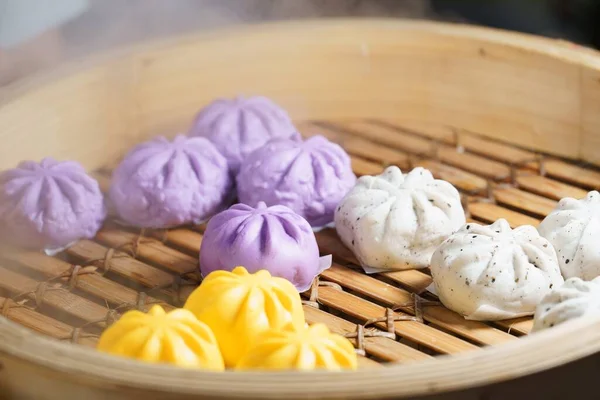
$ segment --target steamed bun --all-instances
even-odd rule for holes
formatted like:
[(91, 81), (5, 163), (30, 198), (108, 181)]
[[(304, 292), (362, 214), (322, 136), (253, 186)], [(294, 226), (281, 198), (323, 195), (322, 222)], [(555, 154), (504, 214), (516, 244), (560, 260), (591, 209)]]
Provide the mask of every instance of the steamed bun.
[(488, 226), (471, 223), (467, 224), (443, 243), (435, 252), (432, 258), (430, 267), (436, 292), (443, 304), (450, 309), (459, 313), (471, 320), (497, 320), (532, 315), (540, 301), (554, 288), (560, 286), (563, 282), (555, 251), (545, 238), (540, 236), (533, 226), (521, 226), (513, 230), (505, 219), (501, 219)]
[(600, 316), (600, 277), (590, 281), (584, 281), (579, 278), (575, 277), (566, 280), (564, 284), (554, 289), (542, 299), (535, 312), (533, 331), (538, 331), (558, 325), (569, 320), (585, 317), (595, 317)]
[(141, 144), (132, 149), (114, 171), (110, 192), (110, 198), (121, 220), (130, 225), (145, 228), (166, 228), (189, 223), (200, 223), (225, 207), (232, 196), (233, 183), (228, 170), (226, 160), (207, 139), (199, 137), (191, 138), (179, 135), (173, 141), (160, 137)]
[(190, 136), (198, 136), (208, 138), (226, 158), (229, 166), (235, 174), (238, 170), (240, 165), (247, 156), (273, 138), (283, 138), (296, 140), (300, 139), (286, 111), (272, 101), (265, 97), (255, 96), (255, 97), (217, 100), (208, 105), (197, 114), (190, 132)]
[(309, 289), (315, 276), (331, 264), (330, 257), (319, 258), (319, 251), (314, 233), (307, 221), (285, 206), (276, 206), (268, 207), (262, 202), (255, 208), (242, 204), (235, 205), (211, 218), (204, 233), (200, 254), (200, 266), (203, 277), (216, 270), (231, 270), (240, 265), (245, 267), (251, 274), (265, 268), (274, 276), (287, 279), (301, 292)]
[(78, 240), (93, 238), (102, 225), (107, 213), (98, 183), (88, 175), (80, 164), (73, 161), (59, 162), (51, 158), (45, 158), (39, 163), (31, 161), (21, 162), (16, 168), (2, 172), (0, 176), (0, 235), (3, 241), (25, 247), (45, 250), (49, 253), (56, 252)]
[(564, 278), (578, 277), (588, 281), (600, 275), (600, 247), (597, 242), (600, 235), (600, 193), (593, 191), (588, 193), (584, 199), (578, 200), (571, 198), (563, 198), (556, 207), (542, 222), (538, 228), (540, 234), (548, 240), (556, 249), (561, 270)]
[(342, 198), (355, 185), (356, 177), (352, 170), (349, 156), (341, 147), (321, 136), (314, 136), (302, 142), (286, 139), (276, 139), (269, 142), (263, 147), (253, 153), (244, 161), (237, 177), (238, 195), (240, 202), (253, 206), (262, 201), (269, 205), (284, 205), (306, 219), (313, 228), (320, 228), (333, 222), (335, 209)]
[(344, 197), (335, 213), (335, 225), (339, 236), (345, 245), (352, 250), (363, 267), (368, 272), (422, 268), (427, 267), (434, 251), (443, 241), (464, 224), (465, 217), (458, 191), (449, 182), (434, 179), (430, 171), (423, 168), (417, 168), (404, 175), (398, 167), (393, 166), (388, 168), (379, 176), (362, 176), (351, 191)]

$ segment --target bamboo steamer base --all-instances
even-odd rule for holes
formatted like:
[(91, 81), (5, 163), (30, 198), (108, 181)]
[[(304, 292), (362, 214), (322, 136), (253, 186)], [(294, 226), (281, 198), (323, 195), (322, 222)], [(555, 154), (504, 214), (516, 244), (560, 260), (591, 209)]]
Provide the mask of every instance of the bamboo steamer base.
[[(7, 393), (32, 398), (60, 398), (83, 395), (93, 399), (127, 399), (141, 397), (155, 399), (224, 398), (404, 398), (410, 396), (451, 399), (489, 398), (485, 393), (501, 396), (569, 393), (562, 383), (589, 378), (597, 360), (591, 356), (600, 348), (600, 332), (597, 321), (577, 321), (527, 338), (532, 326), (531, 317), (489, 323), (468, 321), (443, 306), (426, 289), (432, 281), (428, 270), (410, 270), (371, 275), (364, 275), (352, 253), (342, 245), (333, 228), (316, 233), (322, 255), (333, 254), (334, 262), (302, 297), (308, 323), (324, 322), (333, 331), (351, 338), (359, 354), (359, 373), (329, 374), (209, 373), (142, 364), (97, 353), (93, 349), (102, 331), (129, 309), (147, 310), (154, 303), (168, 308), (179, 307), (199, 283), (198, 256), (204, 226), (190, 226), (167, 230), (140, 230), (121, 227), (110, 218), (94, 240), (83, 240), (54, 257), (31, 251), (4, 250), (0, 255), (0, 330), (0, 383)], [(503, 217), (514, 227), (525, 224), (537, 225), (563, 196), (582, 198), (588, 190), (600, 188), (600, 170), (590, 164), (569, 160), (566, 155), (593, 161), (588, 150), (572, 154), (570, 149), (533, 146), (490, 132), (475, 132), (455, 123), (445, 123), (419, 115), (365, 115), (351, 110), (345, 115), (324, 115), (295, 121), (305, 138), (319, 133), (340, 144), (351, 155), (353, 169), (358, 176), (377, 174), (390, 164), (407, 170), (420, 165), (459, 189), (469, 222), (489, 223)], [(104, 160), (83, 159), (106, 193), (117, 157), (132, 144), (131, 136), (110, 147)], [(8, 117), (17, 101), (0, 108), (0, 122)], [(534, 374), (543, 372), (545, 385), (542, 391)], [(521, 381), (518, 391), (506, 382), (517, 378)], [(415, 31), (433, 29), (428, 24), (412, 26)], [(570, 362), (575, 374), (557, 367)]]

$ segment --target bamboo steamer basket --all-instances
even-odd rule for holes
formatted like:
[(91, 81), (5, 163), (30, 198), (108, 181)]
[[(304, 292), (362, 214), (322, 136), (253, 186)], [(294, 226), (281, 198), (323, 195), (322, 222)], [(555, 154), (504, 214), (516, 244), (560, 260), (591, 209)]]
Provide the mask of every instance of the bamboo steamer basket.
[[(349, 151), (357, 175), (379, 173), (385, 165), (426, 166), (437, 176), (454, 184), (462, 192), (469, 219), (486, 223), (505, 217), (513, 226), (538, 223), (563, 196), (583, 197), (587, 190), (600, 188), (600, 128), (600, 56), (594, 51), (563, 42), (507, 32), (458, 25), (390, 20), (333, 20), (278, 23), (229, 29), (154, 43), (67, 66), (51, 74), (18, 83), (0, 93), (0, 169), (12, 167), (20, 160), (50, 156), (81, 161), (108, 188), (111, 168), (130, 146), (152, 136), (186, 131), (195, 112), (216, 97), (258, 94), (269, 96), (288, 109), (305, 137), (320, 132)], [(101, 354), (93, 350), (100, 332), (128, 308), (146, 309), (151, 303), (179, 306), (198, 283), (197, 258), (203, 227), (186, 227), (165, 231), (132, 231), (109, 223), (94, 240), (81, 241), (57, 257), (8, 249), (0, 255), (0, 387), (7, 398), (59, 399), (85, 396), (89, 399), (232, 399), (381, 399), (385, 398), (484, 399), (513, 396), (566, 398), (575, 388), (592, 389), (600, 347), (600, 320), (576, 321), (530, 336), (531, 317), (486, 324), (465, 320), (422, 292), (432, 281), (427, 271), (406, 271), (368, 276), (356, 268), (356, 260), (330, 229), (317, 234), (321, 252), (334, 255), (335, 263), (304, 296), (308, 323), (322, 322), (352, 339), (361, 355), (358, 373), (209, 373), (138, 363)]]

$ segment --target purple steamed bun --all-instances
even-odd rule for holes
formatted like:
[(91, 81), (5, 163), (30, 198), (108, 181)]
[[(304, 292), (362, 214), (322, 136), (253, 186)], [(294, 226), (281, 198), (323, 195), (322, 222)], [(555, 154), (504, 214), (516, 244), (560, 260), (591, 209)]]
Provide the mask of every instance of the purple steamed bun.
[(226, 160), (207, 139), (198, 137), (192, 138), (179, 135), (172, 142), (162, 136), (139, 145), (130, 151), (114, 172), (110, 192), (110, 199), (121, 220), (127, 224), (143, 228), (166, 228), (189, 223), (200, 223), (222, 209), (231, 198), (233, 182), (228, 170)]
[(79, 163), (71, 161), (59, 162), (51, 158), (45, 158), (39, 163), (31, 161), (23, 161), (16, 168), (0, 173), (0, 236), (3, 241), (28, 248), (44, 250), (50, 254), (61, 250), (80, 239), (93, 238), (102, 225), (107, 213), (102, 194), (97, 181), (90, 177)]
[(200, 251), (200, 269), (203, 277), (216, 270), (231, 270), (237, 266), (243, 266), (251, 273), (266, 268), (272, 275), (288, 279), (301, 293), (309, 288), (314, 278), (331, 265), (331, 256), (319, 257), (319, 251), (314, 233), (307, 221), (285, 206), (268, 207), (263, 203), (259, 203), (257, 209), (243, 204), (237, 204), (211, 218), (204, 233)]
[(329, 225), (333, 222), (335, 209), (340, 201), (355, 184), (356, 177), (352, 170), (349, 155), (339, 146), (329, 141), (322, 136), (314, 136), (303, 142), (281, 139), (274, 139), (261, 148), (252, 153), (243, 163), (237, 177), (237, 186), (239, 201), (255, 207), (262, 200), (268, 205), (285, 205), (306, 219), (314, 229)]
[(293, 125), (286, 111), (265, 97), (241, 98), (233, 99), (220, 99), (213, 102), (204, 108), (197, 114), (190, 132), (190, 136), (200, 136), (208, 138), (227, 159), (230, 169), (234, 172), (238, 171), (240, 163), (252, 152), (265, 144), (268, 140), (278, 137), (296, 140), (300, 140), (300, 136)]

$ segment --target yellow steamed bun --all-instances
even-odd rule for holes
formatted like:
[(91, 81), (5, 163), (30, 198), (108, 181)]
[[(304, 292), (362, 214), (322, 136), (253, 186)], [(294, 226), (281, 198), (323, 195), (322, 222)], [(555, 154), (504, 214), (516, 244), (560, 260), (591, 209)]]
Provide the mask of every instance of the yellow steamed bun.
[(212, 329), (219, 343), (227, 367), (234, 367), (250, 345), (255, 343), (256, 338), (265, 331), (280, 328), (288, 324), (299, 327), (304, 326), (304, 314), (299, 293), (290, 282), (282, 278), (273, 277), (265, 269), (251, 275), (244, 267), (237, 267), (232, 271), (216, 271), (209, 274), (202, 283), (189, 297), (184, 307), (192, 312)]
[(353, 346), (348, 339), (336, 334), (331, 333), (324, 324), (315, 324), (309, 327), (299, 329), (289, 325), (282, 329), (273, 329), (266, 332), (262, 335), (241, 359), (237, 365), (237, 369), (288, 370), (292, 369), (303, 370), (323, 369), (336, 371), (346, 369), (357, 369), (357, 356)]
[(147, 314), (139, 311), (128, 311), (115, 323), (106, 330), (102, 335), (97, 346), (98, 350), (115, 355), (132, 358), (153, 363), (168, 363), (183, 367), (200, 368), (219, 371), (224, 370), (224, 362), (215, 337), (210, 328), (205, 324), (199, 321), (190, 311), (183, 309), (177, 309), (167, 313), (158, 305), (154, 305)]

